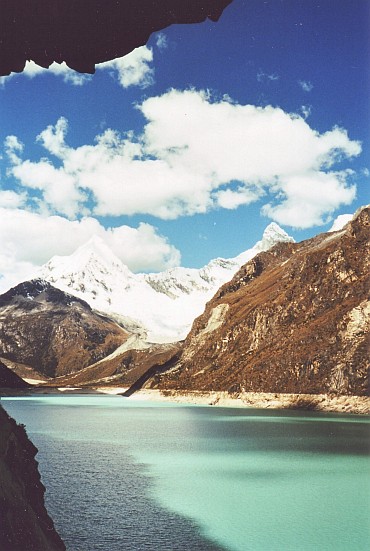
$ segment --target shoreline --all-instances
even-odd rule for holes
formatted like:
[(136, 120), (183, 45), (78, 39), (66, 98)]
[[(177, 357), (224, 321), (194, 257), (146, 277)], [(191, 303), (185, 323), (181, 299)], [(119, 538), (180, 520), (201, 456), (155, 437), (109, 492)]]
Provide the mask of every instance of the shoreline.
[[(141, 401), (171, 403), (190, 405), (243, 408), (313, 411), (366, 415), (370, 415), (370, 397), (364, 396), (317, 394), (299, 394), (277, 393), (249, 392), (231, 394), (225, 391), (188, 391), (149, 389), (145, 388), (137, 391), (125, 399), (132, 401)], [(0, 389), (0, 397), (39, 395), (74, 395), (78, 394), (91, 395), (111, 395), (122, 396), (127, 391), (129, 387), (98, 386), (84, 387), (51, 387), (35, 386), (34, 388), (24, 389)]]
[[(142, 389), (129, 396), (128, 400), (143, 401), (168, 402), (180, 404), (201, 405), (224, 407), (253, 408), (264, 409), (295, 409), (313, 411), (359, 414), (370, 415), (370, 398), (365, 396), (339, 396), (323, 394), (316, 395), (308, 394), (293, 394), (248, 392), (231, 395), (227, 392), (221, 391), (189, 391)], [(105, 394), (118, 395), (124, 393), (128, 388), (100, 387), (95, 387), (94, 390)]]

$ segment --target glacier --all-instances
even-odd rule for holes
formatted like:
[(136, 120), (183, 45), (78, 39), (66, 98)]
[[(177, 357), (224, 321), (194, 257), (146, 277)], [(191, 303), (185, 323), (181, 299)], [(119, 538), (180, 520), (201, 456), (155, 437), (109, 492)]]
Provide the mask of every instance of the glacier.
[(267, 226), (260, 241), (251, 248), (230, 259), (216, 258), (200, 269), (177, 267), (158, 273), (133, 273), (111, 250), (100, 237), (94, 236), (71, 255), (67, 256), (55, 256), (38, 270), (35, 277), (43, 279), (60, 289), (85, 300), (94, 310), (107, 315), (119, 322), (127, 330), (137, 335), (144, 341), (155, 343), (169, 343), (183, 340), (188, 333), (195, 318), (203, 312), (206, 304), (220, 287), (232, 278), (239, 268), (261, 251), (267, 250), (279, 242), (294, 242), (293, 238), (286, 233), (279, 225), (273, 222)]

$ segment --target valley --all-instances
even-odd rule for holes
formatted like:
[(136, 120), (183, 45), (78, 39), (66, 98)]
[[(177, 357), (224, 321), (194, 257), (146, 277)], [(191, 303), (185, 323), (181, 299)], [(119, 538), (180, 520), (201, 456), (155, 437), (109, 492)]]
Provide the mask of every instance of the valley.
[[(179, 268), (158, 274), (132, 274), (99, 239), (92, 240), (69, 258), (54, 258), (40, 270), (44, 278), (22, 283), (0, 297), (0, 356), (4, 369), (39, 388), (80, 388), (131, 395), (139, 391), (185, 400), (191, 393), (196, 403), (205, 399), (207, 403), (224, 403), (227, 397), (240, 405), (261, 403), (268, 407), (290, 407), (368, 412), (369, 378), (368, 368), (369, 330), (368, 276), (369, 260), (369, 208), (364, 208), (343, 228), (297, 244), (275, 224), (268, 226), (260, 242), (234, 259), (216, 259), (200, 270)], [(348, 396), (348, 403), (336, 399)], [(263, 394), (267, 397), (261, 401), (257, 397)]]

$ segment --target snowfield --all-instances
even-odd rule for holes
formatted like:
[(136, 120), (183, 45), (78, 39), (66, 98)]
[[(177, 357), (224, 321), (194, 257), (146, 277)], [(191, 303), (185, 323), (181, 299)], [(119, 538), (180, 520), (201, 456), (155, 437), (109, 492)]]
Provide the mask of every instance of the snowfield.
[(36, 277), (44, 279), (65, 292), (71, 293), (89, 303), (92, 308), (116, 319), (128, 330), (139, 335), (143, 339), (153, 343), (166, 343), (184, 340), (195, 318), (203, 312), (205, 305), (222, 285), (231, 279), (240, 267), (260, 252), (267, 250), (279, 242), (294, 242), (293, 238), (275, 223), (271, 223), (267, 227), (260, 242), (236, 257), (231, 259), (216, 258), (201, 269), (178, 267), (160, 273), (138, 274), (132, 273), (99, 237), (94, 237), (69, 256), (56, 256), (39, 269)]

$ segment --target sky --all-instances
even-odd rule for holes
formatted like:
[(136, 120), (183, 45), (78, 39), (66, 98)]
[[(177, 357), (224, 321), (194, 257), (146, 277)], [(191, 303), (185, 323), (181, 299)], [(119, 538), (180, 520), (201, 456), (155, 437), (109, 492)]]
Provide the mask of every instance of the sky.
[(190, 25), (174, 25), (152, 35), (147, 44), (124, 57), (96, 66), (96, 75), (84, 75), (54, 63), (47, 71), (28, 61), (23, 73), (0, 78), (0, 287), (2, 291), (34, 274), (36, 269), (55, 255), (68, 255), (95, 235), (99, 235), (132, 271), (159, 271), (176, 266), (201, 267), (215, 257), (231, 258), (254, 245), (270, 222), (276, 222), (298, 241), (328, 230), (337, 216), (353, 212), (369, 202), (370, 160), (369, 156), (370, 128), (370, 49), (369, 44), (370, 2), (363, 0), (234, 0), (224, 11), (219, 21)]

